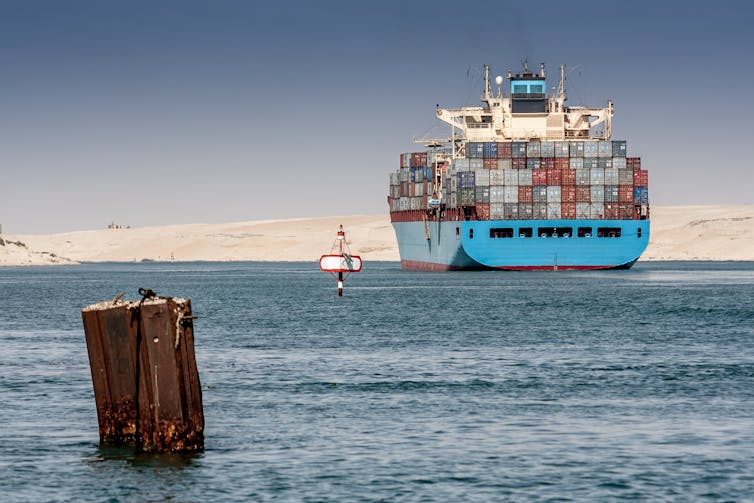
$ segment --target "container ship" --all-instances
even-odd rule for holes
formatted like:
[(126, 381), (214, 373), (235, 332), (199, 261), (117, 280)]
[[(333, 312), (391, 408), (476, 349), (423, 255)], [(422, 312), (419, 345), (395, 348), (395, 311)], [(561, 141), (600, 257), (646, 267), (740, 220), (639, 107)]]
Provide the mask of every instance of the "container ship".
[(629, 156), (626, 140), (611, 139), (613, 104), (610, 100), (603, 109), (566, 105), (565, 66), (560, 66), (560, 80), (555, 92), (548, 96), (544, 65), (535, 73), (524, 63), (521, 73), (506, 72), (509, 85), (503, 90), (504, 77), (495, 77), (496, 91), (492, 89), (488, 64), (484, 68), (484, 90), (481, 96), (482, 106), (452, 109), (436, 108), (436, 118), (450, 126), (448, 137), (415, 139), (426, 146), (424, 151), (400, 154), (400, 166), (390, 174), (388, 202), (403, 269), (437, 271), (477, 269), (550, 270), (629, 269), (647, 248), (650, 232), (647, 170), (642, 169), (640, 157)]

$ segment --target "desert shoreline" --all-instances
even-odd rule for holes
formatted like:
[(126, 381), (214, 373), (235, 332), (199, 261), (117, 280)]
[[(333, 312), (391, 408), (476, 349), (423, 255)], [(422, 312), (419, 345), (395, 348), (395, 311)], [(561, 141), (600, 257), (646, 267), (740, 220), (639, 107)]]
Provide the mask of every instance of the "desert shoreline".
[[(212, 224), (189, 224), (80, 231), (40, 235), (2, 235), (3, 244), (0, 248), (0, 266), (39, 265), (59, 265), (83, 263), (126, 262), (226, 262), (257, 261), (304, 262), (317, 260), (320, 255), (331, 250), (339, 224), (344, 226), (351, 252), (361, 256), (366, 261), (400, 261), (397, 245), (388, 214), (266, 220)], [(640, 261), (754, 261), (754, 205), (712, 205), (706, 206), (664, 206), (652, 208), (650, 244)]]

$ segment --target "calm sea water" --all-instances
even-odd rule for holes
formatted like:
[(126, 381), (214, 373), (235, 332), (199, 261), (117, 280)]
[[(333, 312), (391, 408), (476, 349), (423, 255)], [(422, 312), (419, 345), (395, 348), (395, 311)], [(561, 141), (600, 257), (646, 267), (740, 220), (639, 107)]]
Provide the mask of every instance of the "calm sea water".
[[(404, 273), (396, 263), (370, 263), (346, 281), (345, 298), (337, 298), (334, 278), (318, 271), (316, 264), (199, 263), (191, 264), (113, 264), (47, 268), (0, 268), (0, 498), (4, 501), (414, 501), (751, 500), (754, 496), (754, 263), (639, 263), (631, 271), (531, 273)], [(206, 451), (196, 455), (136, 455), (128, 449), (99, 448), (96, 412), (79, 308), (125, 291), (134, 299), (139, 286), (152, 288), (159, 294), (191, 297), (194, 309), (198, 366), (202, 380), (206, 423)]]

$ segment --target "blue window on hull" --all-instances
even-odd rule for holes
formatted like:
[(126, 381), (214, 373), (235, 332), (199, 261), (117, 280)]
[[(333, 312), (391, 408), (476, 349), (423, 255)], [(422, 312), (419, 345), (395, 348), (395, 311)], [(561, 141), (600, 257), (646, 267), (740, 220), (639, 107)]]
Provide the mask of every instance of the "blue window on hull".
[(514, 235), (513, 228), (490, 228), (490, 238), (512, 238)]
[(601, 227), (597, 229), (597, 237), (606, 238), (617, 238), (621, 237), (621, 227)]

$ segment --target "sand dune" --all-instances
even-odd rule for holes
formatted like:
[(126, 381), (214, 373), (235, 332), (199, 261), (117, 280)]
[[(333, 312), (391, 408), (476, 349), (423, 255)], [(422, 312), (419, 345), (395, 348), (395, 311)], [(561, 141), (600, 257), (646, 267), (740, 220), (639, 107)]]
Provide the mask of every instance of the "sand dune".
[[(0, 246), (0, 265), (16, 265), (46, 263), (69, 263), (66, 259), (73, 261), (139, 261), (143, 260), (210, 261), (313, 261), (331, 248), (339, 224), (344, 224), (352, 253), (361, 255), (365, 260), (399, 260), (398, 252), (394, 234), (387, 215), (367, 215), (269, 221), (256, 221), (220, 224), (196, 224), (124, 229), (107, 229), (47, 235), (23, 235), (6, 237), (6, 241), (22, 242), (28, 246), (25, 253), (19, 245)], [(641, 260), (741, 260), (754, 261), (754, 205), (733, 206), (701, 206), (653, 207), (652, 212), (652, 225), (650, 245)]]

